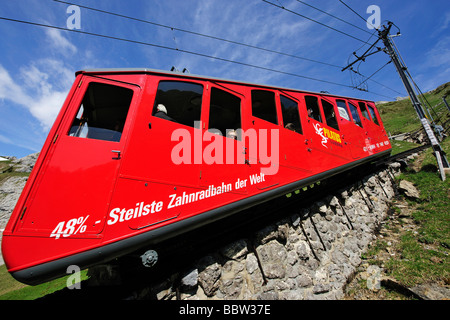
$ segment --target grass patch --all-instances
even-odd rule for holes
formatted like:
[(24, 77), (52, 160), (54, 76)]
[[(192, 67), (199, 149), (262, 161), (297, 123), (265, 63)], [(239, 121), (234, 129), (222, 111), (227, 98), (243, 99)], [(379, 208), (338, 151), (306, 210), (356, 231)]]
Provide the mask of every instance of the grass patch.
[[(377, 107), (387, 132), (393, 135), (409, 132), (422, 128), (422, 126), (414, 109), (409, 98), (399, 101), (391, 102), (378, 105)], [(444, 95), (450, 95), (450, 82), (449, 82), (440, 86), (431, 92), (424, 94), (424, 96), (429, 103), (434, 107), (440, 104), (440, 107), (436, 108), (432, 114), (434, 119), (442, 118), (444, 120), (448, 118), (448, 112), (441, 102)]]
[(421, 145), (411, 142), (405, 141), (401, 141), (393, 140), (395, 141), (391, 141), (392, 150), (391, 155), (395, 155), (408, 150), (415, 148), (420, 146)]
[[(370, 264), (379, 266), (383, 268), (386, 276), (393, 278), (405, 287), (413, 287), (420, 284), (433, 283), (443, 286), (450, 284), (450, 217), (449, 213), (450, 203), (450, 176), (443, 182), (438, 171), (436, 159), (430, 147), (415, 161), (413, 165), (399, 176), (397, 180), (403, 179), (412, 182), (420, 192), (420, 198), (415, 200), (406, 199), (400, 200), (402, 207), (408, 206), (403, 213), (398, 207), (391, 208), (391, 215), (384, 223), (377, 240), (372, 243), (362, 258)], [(450, 137), (440, 143), (444, 151), (450, 154)], [(393, 141), (394, 148), (397, 141)]]
[(405, 100), (387, 103), (377, 106), (387, 132), (391, 135), (414, 131), (415, 130), (421, 128), (421, 124), (409, 99), (405, 99)]
[[(430, 149), (425, 152), (424, 160), (420, 172), (410, 170), (401, 174), (399, 178), (412, 182), (420, 192), (420, 199), (409, 203), (415, 208), (412, 217), (418, 227), (417, 232), (407, 232), (402, 235), (396, 249), (400, 254), (400, 259), (390, 259), (386, 266), (391, 275), (407, 287), (428, 282), (439, 282), (443, 284), (448, 284), (450, 277), (450, 217), (449, 213), (450, 203), (450, 176), (443, 182), (437, 171), (436, 160)], [(450, 148), (450, 139), (440, 144), (448, 154)]]
[[(0, 267), (0, 300), (34, 300), (60, 290), (64, 289), (67, 285), (67, 281), (70, 275), (48, 282), (35, 286), (29, 286), (21, 283), (15, 280), (7, 271), (4, 265)], [(83, 270), (80, 275), (81, 281), (87, 280), (87, 270)]]
[(418, 284), (430, 282), (439, 282), (444, 283), (448, 280), (449, 274), (449, 260), (446, 254), (432, 249), (432, 247), (428, 247), (421, 244), (417, 237), (411, 233), (407, 233), (401, 237), (401, 241), (397, 248), (401, 253), (401, 259), (391, 259), (386, 263), (385, 267), (390, 274), (392, 276), (405, 286), (412, 287)]

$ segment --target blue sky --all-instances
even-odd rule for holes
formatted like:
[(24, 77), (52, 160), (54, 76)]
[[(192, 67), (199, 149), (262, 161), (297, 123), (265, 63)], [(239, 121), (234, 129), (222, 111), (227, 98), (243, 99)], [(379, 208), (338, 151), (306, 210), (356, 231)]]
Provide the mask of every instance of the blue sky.
[[(322, 91), (377, 101), (394, 99), (398, 96), (407, 96), (404, 88), (392, 64), (386, 66), (366, 82), (368, 93), (350, 87), (363, 80), (352, 78), (350, 71), (343, 72), (339, 69), (354, 59), (353, 52), (362, 53), (369, 47), (355, 38), (372, 43), (375, 38), (363, 19), (368, 19), (372, 14), (367, 8), (373, 4), (380, 8), (382, 25), (387, 20), (393, 21), (403, 34), (394, 39), (414, 79), (424, 92), (450, 80), (450, 8), (447, 0), (343, 0), (363, 18), (358, 16), (337, 0), (268, 0), (276, 5), (313, 19), (349, 35), (343, 34), (260, 0), (163, 0), (72, 0), (73, 3), (173, 27), (175, 30), (80, 8), (80, 31), (100, 34), (163, 46), (179, 50), (172, 50), (102, 38), (61, 30), (39, 27), (0, 19), (0, 155), (21, 157), (40, 150), (70, 88), (77, 70), (93, 68), (149, 68), (167, 70), (174, 66), (181, 70), (185, 68), (195, 74), (315, 91)], [(75, 17), (72, 11), (67, 12), (69, 4), (48, 0), (1, 1), (0, 17), (20, 20), (66, 28), (68, 19)], [(370, 76), (388, 62), (388, 56), (381, 51), (357, 66), (361, 75)], [(187, 30), (296, 56), (291, 57), (186, 33), (178, 29)], [(262, 67), (257, 68), (190, 54), (181, 50)], [(347, 22), (343, 22), (304, 4), (312, 5)], [(339, 85), (305, 79), (300, 75), (335, 83)], [(271, 69), (299, 76), (269, 71), (260, 68)], [(298, 57), (319, 61), (325, 64), (303, 60)]]

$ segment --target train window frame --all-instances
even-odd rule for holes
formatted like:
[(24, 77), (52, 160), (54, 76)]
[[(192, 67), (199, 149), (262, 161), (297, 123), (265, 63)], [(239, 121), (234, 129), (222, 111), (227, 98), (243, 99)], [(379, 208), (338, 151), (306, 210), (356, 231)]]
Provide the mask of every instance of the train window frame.
[[(351, 121), (350, 110), (349, 112), (347, 101), (343, 99), (336, 99), (336, 104), (338, 111), (339, 114), (341, 118), (347, 121)], [(339, 103), (343, 103), (343, 105), (339, 105)]]
[(130, 110), (134, 95), (134, 90), (123, 86), (97, 81), (92, 81), (88, 83), (82, 99), (67, 134), (68, 136), (72, 137), (115, 142), (120, 142), (126, 121), (129, 116)]
[[(320, 111), (319, 100), (320, 99), (316, 96), (312, 95), (305, 95), (304, 98), (308, 117), (317, 121), (323, 123), (322, 119), (322, 115)], [(308, 98), (316, 99), (315, 103), (311, 103), (311, 101), (307, 101), (310, 99)]]
[(277, 111), (276, 98), (275, 92), (268, 90), (256, 89), (251, 90), (252, 112), (252, 116), (271, 123), (277, 125), (279, 125), (278, 115)]
[(369, 104), (367, 104), (368, 110), (369, 110), (369, 114), (371, 115), (372, 120), (375, 124), (379, 126), (379, 122), (378, 118), (376, 114), (375, 107), (374, 107)]
[[(178, 79), (164, 79), (159, 81), (156, 90), (154, 105), (152, 111), (152, 116), (190, 127), (197, 128), (196, 124), (200, 124), (203, 104), (203, 100), (205, 95), (204, 91), (205, 87), (203, 83)], [(166, 111), (165, 115), (160, 113), (158, 114), (158, 105), (162, 105), (165, 107)], [(165, 88), (166, 90), (161, 89), (161, 85), (168, 85), (173, 84), (174, 88)], [(174, 97), (174, 95), (167, 93), (173, 90), (180, 92), (176, 94), (181, 97)], [(187, 90), (188, 88), (192, 88), (196, 87), (197, 90)], [(186, 94), (186, 99), (181, 96)], [(191, 93), (189, 97), (189, 92)]]
[[(241, 140), (242, 124), (242, 98), (228, 91), (218, 87), (212, 86), (210, 93), (210, 99), (208, 121), (208, 131), (215, 134), (219, 134), (227, 138)], [(225, 110), (229, 109), (230, 103), (225, 108), (217, 103), (223, 101), (213, 101), (213, 94), (215, 98), (224, 98), (217, 96), (217, 93), (228, 96), (228, 98), (236, 99), (237, 104), (232, 105), (232, 109), (238, 108), (238, 112), (234, 112), (234, 124), (230, 127), (228, 124), (212, 125), (211, 124), (218, 120), (223, 123), (223, 119), (225, 119), (227, 115), (226, 113), (222, 113), (219, 118), (219, 116), (215, 115), (217, 120), (212, 121), (212, 116), (215, 111), (220, 109)], [(213, 109), (213, 106), (218, 107)], [(232, 103), (232, 101), (226, 101)]]
[[(352, 118), (352, 123), (353, 123), (358, 126), (362, 128), (363, 128), (362, 122), (361, 118), (359, 114), (357, 105), (356, 105), (349, 101), (348, 103), (349, 111), (350, 109), (350, 114)], [(357, 117), (357, 119), (355, 119), (355, 114)], [(355, 113), (353, 112), (354, 110), (355, 112)]]
[(363, 117), (369, 120), (371, 120), (369, 113), (367, 110), (367, 107), (365, 102), (359, 101), (358, 100), (358, 105), (360, 109), (361, 113)]
[(323, 98), (321, 98), (321, 100), (322, 110), (325, 117), (325, 124), (330, 127), (338, 131), (340, 131), (337, 117), (336, 116), (336, 110), (335, 105), (331, 102)]
[[(280, 104), (282, 115), (284, 128), (295, 132), (299, 134), (303, 134), (303, 133), (300, 114), (299, 109), (299, 103), (295, 100), (283, 94), (279, 95), (280, 100)], [(284, 106), (283, 99), (285, 99), (293, 105), (295, 104), (295, 106), (291, 107), (287, 107), (290, 108), (295, 111), (287, 111)]]

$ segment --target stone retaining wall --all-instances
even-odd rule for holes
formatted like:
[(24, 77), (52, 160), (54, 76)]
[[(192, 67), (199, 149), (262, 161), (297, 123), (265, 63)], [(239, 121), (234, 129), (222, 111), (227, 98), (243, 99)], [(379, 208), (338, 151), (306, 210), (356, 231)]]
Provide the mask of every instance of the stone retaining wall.
[(135, 293), (135, 299), (155, 298), (159, 300), (174, 299), (204, 300), (209, 299), (241, 299), (246, 300), (269, 299), (305, 300), (318, 299), (339, 299), (343, 297), (345, 286), (361, 262), (361, 255), (374, 238), (374, 233), (387, 214), (389, 202), (395, 194), (392, 183), (392, 175), (399, 166), (392, 166), (394, 171), (385, 170), (363, 180), (361, 184), (353, 185), (306, 208), (299, 208), (288, 217), (262, 229), (246, 238), (233, 242), (198, 260), (189, 268), (176, 274), (161, 282)]

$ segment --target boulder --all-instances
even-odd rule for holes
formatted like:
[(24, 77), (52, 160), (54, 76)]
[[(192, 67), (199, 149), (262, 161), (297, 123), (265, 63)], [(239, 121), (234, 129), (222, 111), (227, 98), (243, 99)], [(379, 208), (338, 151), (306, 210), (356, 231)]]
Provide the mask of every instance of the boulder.
[(411, 182), (405, 180), (401, 180), (399, 184), (399, 191), (403, 193), (408, 197), (414, 199), (418, 199), (420, 198), (420, 194), (419, 192)]

